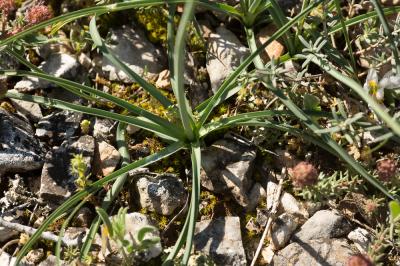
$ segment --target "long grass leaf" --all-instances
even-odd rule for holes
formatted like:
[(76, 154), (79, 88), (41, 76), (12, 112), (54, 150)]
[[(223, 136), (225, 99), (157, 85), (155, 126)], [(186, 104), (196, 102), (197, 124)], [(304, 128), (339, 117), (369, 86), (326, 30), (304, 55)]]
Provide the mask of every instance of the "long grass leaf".
[(155, 133), (163, 138), (175, 141), (179, 139), (172, 134), (160, 125), (153, 122), (152, 121), (142, 117), (134, 117), (115, 113), (103, 110), (71, 103), (59, 100), (47, 98), (39, 96), (35, 96), (24, 94), (17, 93), (13, 92), (6, 92), (5, 97), (42, 104), (46, 106), (66, 110), (74, 111), (92, 115), (100, 117), (107, 118), (122, 122), (133, 125), (140, 128)]

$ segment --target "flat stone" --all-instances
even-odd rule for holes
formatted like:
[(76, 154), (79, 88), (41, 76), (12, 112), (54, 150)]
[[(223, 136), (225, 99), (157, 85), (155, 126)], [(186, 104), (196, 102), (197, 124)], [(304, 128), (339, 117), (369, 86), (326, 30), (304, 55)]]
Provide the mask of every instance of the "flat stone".
[(226, 138), (217, 141), (202, 151), (202, 167), (201, 182), (202, 186), (213, 192), (217, 193), (230, 195), (241, 205), (245, 207), (249, 204), (248, 195), (253, 185), (253, 181), (251, 178), (254, 166), (253, 163), (256, 156), (256, 149), (249, 143), (238, 138)]
[(288, 241), (289, 241), (291, 237), (293, 232), (297, 229), (298, 224), (294, 217), (286, 213), (284, 213), (274, 220), (273, 227), (272, 225), (270, 240), (271, 238), (271, 246), (273, 250), (278, 250), (285, 246)]
[(174, 175), (166, 174), (157, 175), (153, 175), (149, 174), (141, 175), (135, 182), (135, 186), (137, 189), (137, 197), (141, 208), (145, 208), (155, 212), (162, 215), (171, 215), (177, 208), (182, 206), (185, 202), (186, 196), (185, 189), (182, 181)]
[[(289, 193), (285, 192), (283, 192), (280, 199), (279, 209), (281, 209), (280, 212), (285, 212), (292, 215), (303, 219), (308, 218), (308, 213), (306, 209)], [(267, 185), (267, 208), (268, 210), (272, 209), (278, 188), (278, 186), (276, 183), (269, 181)]]
[(249, 54), (249, 50), (241, 43), (234, 33), (223, 27), (218, 27), (215, 33), (210, 34), (208, 41), (208, 49), (206, 59), (206, 66), (210, 77), (211, 87), (214, 93), (216, 92), (219, 87), (228, 76), (233, 72), (234, 68), (239, 66), (242, 59)]
[[(150, 76), (156, 75), (166, 68), (166, 58), (159, 49), (158, 49), (149, 41), (147, 39), (143, 31), (136, 27), (134, 27), (125, 25), (118, 29), (113, 29), (110, 31), (111, 35), (110, 39), (114, 44), (109, 47), (117, 57), (137, 74), (143, 76), (145, 73)], [(113, 81), (115, 80), (119, 80), (126, 83), (131, 83), (135, 80), (130, 79), (124, 72), (116, 68), (107, 58), (103, 58), (102, 69), (104, 72), (109, 73), (109, 80)]]
[[(75, 57), (71, 55), (63, 53), (59, 53), (57, 54), (52, 54), (47, 60), (42, 62), (39, 66), (44, 72), (56, 77), (61, 77), (67, 79), (74, 79), (78, 73), (79, 63)], [(20, 92), (28, 92), (40, 88), (42, 89), (51, 87), (52, 84), (42, 79), (34, 77), (27, 77), (29, 78), (24, 78), (15, 85), (13, 88)]]
[(325, 239), (329, 238), (340, 237), (348, 234), (351, 230), (351, 226), (344, 217), (333, 211), (327, 210), (322, 210), (317, 212), (309, 219), (303, 224), (299, 232), (298, 232), (293, 236), (293, 240), (300, 242), (307, 242), (313, 239)]
[[(146, 215), (139, 213), (135, 212), (126, 214), (125, 225), (125, 240), (131, 241), (132, 237), (137, 241), (137, 235), (140, 229), (146, 226), (154, 226)], [(160, 242), (147, 249), (133, 254), (133, 259), (137, 262), (146, 262), (153, 258), (158, 257), (162, 251), (162, 247)], [(108, 260), (109, 261), (119, 261), (123, 258), (117, 253), (110, 253), (106, 258), (106, 264)], [(155, 237), (160, 237), (158, 230), (145, 234), (144, 239), (154, 238)], [(112, 251), (117, 251), (117, 244), (110, 240), (110, 247)], [(109, 217), (112, 219), (115, 217)]]
[(351, 247), (345, 239), (315, 239), (305, 243), (292, 243), (287, 246), (276, 254), (273, 259), (271, 266), (302, 266), (306, 265), (319, 266), (346, 266), (348, 258), (354, 253)]
[(194, 242), (195, 250), (201, 251), (203, 253), (210, 256), (216, 265), (242, 266), (247, 265), (245, 252), (243, 246), (241, 234), (240, 223), (239, 217), (225, 217), (212, 220), (205, 220), (196, 223)]
[(20, 100), (13, 99), (9, 99), (14, 107), (17, 111), (31, 120), (31, 121), (36, 122), (43, 118), (42, 112), (40, 107), (39, 104)]
[(70, 174), (70, 161), (74, 154), (82, 154), (85, 162), (88, 167), (87, 174), (90, 174), (92, 161), (94, 154), (94, 138), (86, 135), (71, 144), (66, 141), (59, 147), (54, 147), (46, 156), (46, 161), (43, 168), (41, 176), (41, 182), (39, 194), (40, 198), (47, 202), (51, 202), (52, 204), (56, 204), (71, 196), (76, 190), (76, 186), (74, 182), (76, 178)]
[(93, 137), (94, 137), (99, 141), (106, 140), (110, 140), (114, 138), (114, 131), (116, 131), (111, 129), (115, 129), (114, 124), (115, 122), (109, 119), (105, 119), (96, 117), (95, 120), (93, 127)]
[(372, 236), (371, 235), (368, 231), (360, 227), (359, 227), (355, 229), (348, 234), (347, 238), (352, 241), (357, 248), (362, 254), (366, 254), (368, 250), (368, 248), (371, 243)]
[(115, 170), (119, 163), (121, 158), (121, 156), (117, 149), (111, 145), (104, 141), (101, 141), (98, 145), (99, 156), (96, 158), (96, 162), (101, 170), (102, 176), (106, 176), (110, 174)]
[[(16, 236), (20, 233), (7, 227), (1, 226), (0, 227), (0, 242), (2, 242), (3, 243)], [(16, 219), (10, 216), (5, 216), (7, 217), (3, 217), (4, 220), (8, 222), (18, 222)]]
[(1, 108), (0, 109), (0, 175), (5, 172), (22, 172), (40, 169), (43, 165), (44, 161), (44, 151), (38, 140), (35, 138), (33, 129), (29, 123), (17, 116), (8, 112)]
[(38, 122), (36, 130), (36, 135), (40, 138), (45, 140), (50, 139), (54, 142), (58, 143), (71, 138), (76, 133), (80, 126), (80, 122), (82, 118), (82, 114), (74, 112), (68, 111), (60, 111), (62, 112), (53, 113), (49, 115), (44, 117)]

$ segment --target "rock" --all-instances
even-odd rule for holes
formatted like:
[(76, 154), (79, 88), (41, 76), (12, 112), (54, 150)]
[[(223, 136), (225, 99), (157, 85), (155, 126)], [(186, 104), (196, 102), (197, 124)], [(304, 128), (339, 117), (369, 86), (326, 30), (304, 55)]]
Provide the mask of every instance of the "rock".
[[(0, 226), (0, 242), (4, 243), (5, 242), (14, 237), (18, 235), (19, 233), (16, 231), (4, 226)], [(1, 218), (8, 222), (18, 222), (16, 219), (11, 216), (6, 216)]]
[(216, 141), (213, 144), (202, 151), (202, 167), (201, 182), (202, 186), (213, 192), (223, 194), (229, 194), (242, 206), (246, 207), (249, 203), (248, 194), (253, 185), (253, 181), (251, 178), (253, 170), (253, 163), (256, 156), (256, 149), (249, 143), (236, 137), (232, 137), (231, 139), (227, 138)]
[(274, 250), (270, 247), (272, 246), (268, 246), (264, 248), (261, 251), (262, 262), (266, 265), (270, 265), (272, 261), (275, 254)]
[(78, 57), (78, 60), (81, 65), (88, 70), (92, 67), (92, 61), (90, 57), (90, 55), (84, 53), (80, 53)]
[(110, 174), (115, 170), (119, 163), (121, 158), (121, 156), (117, 149), (115, 148), (111, 145), (104, 141), (101, 141), (98, 145), (98, 157), (97, 155), (95, 159), (96, 159), (95, 164), (99, 165), (97, 166), (101, 171), (102, 176), (106, 176)]
[(34, 132), (29, 123), (15, 115), (8, 112), (1, 108), (0, 109), (0, 174), (7, 172), (15, 172), (36, 170), (42, 168), (44, 161), (44, 151), (38, 140), (34, 136)]
[(249, 199), (247, 207), (247, 210), (251, 211), (255, 209), (261, 200), (267, 199), (266, 198), (266, 192), (264, 188), (259, 183), (255, 183), (249, 193), (248, 199)]
[(82, 118), (82, 114), (74, 112), (68, 111), (60, 111), (62, 112), (53, 113), (49, 115), (44, 117), (38, 122), (36, 130), (36, 136), (43, 139), (52, 139), (55, 143), (62, 142), (63, 140), (67, 140), (74, 136), (76, 132), (80, 127), (80, 122)]
[[(308, 213), (304, 207), (290, 194), (286, 192), (283, 192), (280, 199), (280, 203), (279, 208), (281, 209), (280, 212), (285, 212), (292, 215), (303, 219), (308, 218)], [(278, 186), (276, 183), (269, 181), (267, 185), (267, 208), (268, 210), (272, 209), (274, 201), (276, 197)]]
[[(117, 57), (139, 75), (143, 76), (145, 73), (150, 76), (154, 76), (161, 72), (166, 66), (166, 58), (146, 37), (142, 30), (137, 27), (133, 27), (125, 25), (120, 28), (111, 30), (111, 41), (117, 44), (110, 45), (110, 48)], [(135, 80), (130, 79), (124, 72), (116, 68), (110, 61), (103, 57), (102, 70), (110, 74), (108, 79), (112, 81), (117, 80), (127, 83), (131, 83)]]
[[(79, 64), (75, 57), (68, 54), (62, 53), (57, 53), (59, 54), (54, 54), (45, 61), (42, 62), (39, 66), (44, 72), (56, 77), (60, 77), (68, 79), (74, 79), (78, 73)], [(27, 77), (29, 78), (24, 78), (13, 87), (19, 92), (28, 92), (40, 88), (42, 89), (52, 87), (51, 83), (48, 82), (42, 79), (39, 79), (35, 77)]]
[(155, 84), (156, 87), (162, 89), (166, 89), (171, 87), (170, 76), (170, 71), (167, 69), (159, 73), (157, 80)]
[(309, 265), (318, 266), (332, 265), (339, 266), (346, 266), (348, 258), (353, 254), (352, 248), (345, 239), (315, 239), (305, 243), (292, 243), (287, 246), (276, 254), (273, 259), (271, 266), (288, 266), (286, 265), (299, 266)]
[(208, 41), (208, 48), (206, 61), (206, 66), (210, 77), (211, 85), (214, 94), (228, 75), (233, 72), (234, 68), (240, 66), (240, 61), (243, 57), (247, 56), (249, 52), (247, 48), (239, 41), (235, 34), (223, 27), (218, 27), (215, 33), (210, 34)]
[(113, 129), (117, 128), (115, 127), (114, 126), (115, 122), (111, 120), (96, 117), (95, 120), (93, 128), (93, 135), (98, 141), (107, 140), (112, 140), (114, 137), (114, 133)]
[[(3, 251), (0, 255), (0, 265), (4, 266), (15, 265), (16, 259), (16, 257), (13, 257), (7, 253)], [(18, 265), (21, 266), (30, 266), (33, 264), (29, 264), (23, 261)]]
[[(125, 221), (125, 235), (124, 239), (131, 241), (132, 237), (137, 240), (137, 234), (140, 229), (145, 226), (154, 226), (146, 215), (139, 213), (136, 212), (132, 213), (127, 213)], [(161, 254), (162, 250), (161, 244), (160, 242), (146, 250), (144, 250), (134, 254), (134, 259), (142, 262), (146, 262), (153, 258), (157, 257)], [(117, 254), (111, 253), (106, 257), (106, 261), (117, 261), (123, 259)], [(147, 234), (144, 239), (154, 238), (155, 237), (159, 237), (159, 232), (155, 231)], [(113, 241), (110, 241), (111, 250), (116, 250), (117, 246)]]
[(74, 182), (76, 178), (70, 174), (70, 161), (74, 153), (75, 154), (82, 154), (87, 167), (87, 174), (90, 174), (92, 160), (94, 153), (94, 138), (90, 136), (86, 135), (70, 145), (66, 140), (60, 147), (54, 147), (46, 156), (46, 161), (43, 167), (41, 178), (41, 184), (39, 194), (40, 198), (46, 202), (51, 202), (52, 204), (56, 204), (68, 198), (72, 193), (76, 191), (76, 186)]
[(351, 240), (360, 252), (360, 253), (365, 254), (367, 253), (369, 245), (371, 244), (371, 234), (366, 230), (362, 228), (359, 227), (349, 233), (347, 237), (350, 241)]
[(327, 210), (322, 210), (317, 212), (308, 220), (303, 224), (299, 232), (296, 233), (293, 238), (294, 241), (303, 242), (307, 242), (313, 239), (322, 239), (327, 238), (340, 237), (349, 233), (351, 229), (351, 225), (348, 223), (344, 217), (333, 211)]
[[(53, 255), (49, 255), (45, 260), (41, 262), (38, 266), (52, 266), (57, 265), (57, 257)], [(65, 266), (69, 265), (68, 263), (62, 260), (60, 262), (61, 266)]]
[(145, 208), (162, 215), (171, 215), (176, 208), (183, 206), (186, 196), (185, 189), (181, 180), (174, 175), (164, 174), (157, 175), (157, 174), (152, 175), (149, 173), (147, 174), (140, 174), (138, 178), (135, 181), (135, 187), (137, 190), (137, 197), (141, 208)]
[(83, 207), (77, 212), (75, 220), (75, 224), (80, 227), (90, 227), (91, 223), (93, 219), (93, 214), (91, 210), (87, 207)]
[(225, 217), (212, 220), (204, 220), (196, 223), (194, 242), (195, 250), (200, 251), (205, 254), (210, 256), (216, 265), (243, 266), (247, 264), (246, 257), (242, 241), (239, 217)]
[(29, 251), (25, 258), (25, 259), (27, 262), (33, 264), (31, 265), (36, 265), (41, 261), (44, 256), (44, 252), (42, 248), (38, 248), (40, 249), (36, 249)]
[(271, 231), (271, 246), (273, 250), (278, 250), (285, 246), (288, 241), (289, 241), (291, 237), (293, 232), (297, 229), (298, 224), (296, 221), (294, 217), (286, 213), (285, 213), (281, 215), (274, 221)]
[(20, 113), (28, 118), (34, 122), (38, 122), (39, 120), (43, 118), (42, 112), (40, 107), (39, 104), (20, 100), (12, 99), (10, 99), (11, 102), (16, 110)]
[[(269, 44), (261, 54), (262, 59), (266, 62), (271, 60), (272, 59), (277, 59), (284, 54), (285, 50), (285, 48), (279, 41), (275, 40)], [(259, 47), (260, 46), (264, 43), (273, 35), (276, 30), (275, 26), (269, 25), (260, 30), (256, 37), (257, 42)]]

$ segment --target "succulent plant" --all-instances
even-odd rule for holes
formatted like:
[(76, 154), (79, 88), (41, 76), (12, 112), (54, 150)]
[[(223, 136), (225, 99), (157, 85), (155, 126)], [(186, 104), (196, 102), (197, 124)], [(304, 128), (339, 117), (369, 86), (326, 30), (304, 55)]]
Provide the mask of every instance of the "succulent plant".
[(319, 176), (317, 169), (310, 163), (304, 161), (299, 163), (292, 169), (292, 173), (291, 176), (294, 186), (299, 187), (303, 187), (315, 184), (316, 183), (318, 179), (318, 174)]

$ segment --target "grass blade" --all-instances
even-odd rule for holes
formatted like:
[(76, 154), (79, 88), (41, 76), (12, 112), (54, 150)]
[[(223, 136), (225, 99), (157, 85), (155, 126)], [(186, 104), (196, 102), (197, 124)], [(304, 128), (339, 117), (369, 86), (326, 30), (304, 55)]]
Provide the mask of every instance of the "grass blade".
[(195, 135), (193, 131), (194, 127), (194, 121), (191, 108), (185, 94), (184, 83), (185, 51), (187, 31), (187, 27), (191, 21), (194, 11), (195, 5), (195, 1), (189, 1), (184, 7), (184, 11), (181, 18), (177, 31), (175, 39), (174, 56), (173, 66), (172, 87), (176, 98), (180, 116), (185, 133), (186, 137), (190, 140), (194, 139)]
[(11, 92), (7, 92), (5, 96), (6, 97), (26, 101), (38, 103), (50, 107), (58, 108), (58, 109), (74, 111), (97, 116), (111, 119), (130, 124), (154, 133), (166, 139), (174, 141), (178, 140), (179, 138), (173, 135), (163, 127), (155, 123), (150, 120), (140, 117), (135, 117), (124, 115), (119, 114), (90, 107), (87, 107), (80, 105), (62, 101), (61, 100), (51, 99), (39, 96), (34, 96), (30, 95)]
[[(130, 163), (130, 156), (127, 143), (126, 142), (126, 124), (122, 123), (119, 123), (116, 132), (116, 141), (118, 148), (118, 150), (121, 155), (122, 159), (121, 167), (124, 167)], [(126, 182), (129, 173), (125, 173), (117, 178), (111, 188), (107, 193), (102, 202), (101, 208), (107, 211), (110, 206), (122, 189)], [(81, 248), (80, 256), (81, 260), (87, 256), (90, 250), (93, 241), (100, 225), (100, 220), (98, 216), (92, 221), (90, 229), (87, 235), (86, 239)]]

